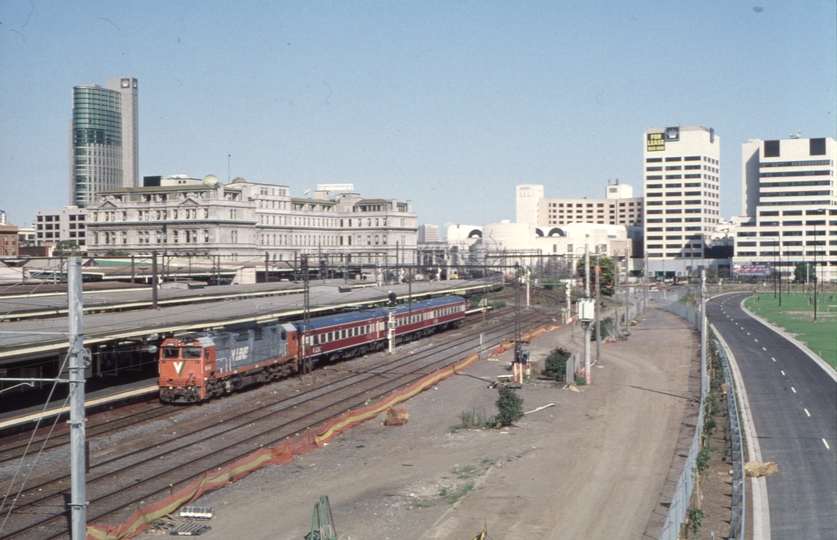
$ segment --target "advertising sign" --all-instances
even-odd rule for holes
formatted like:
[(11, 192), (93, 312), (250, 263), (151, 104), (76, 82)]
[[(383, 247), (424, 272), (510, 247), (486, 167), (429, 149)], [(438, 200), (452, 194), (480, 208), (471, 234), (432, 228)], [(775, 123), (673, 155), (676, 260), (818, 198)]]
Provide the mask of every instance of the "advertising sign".
[(679, 127), (667, 127), (665, 133), (665, 140), (670, 142), (674, 142), (679, 141)]
[(656, 151), (665, 151), (665, 133), (648, 133), (647, 136), (647, 140), (646, 142), (647, 146), (646, 150), (649, 152)]
[(733, 274), (740, 277), (769, 277), (771, 274), (771, 265), (767, 264), (760, 265), (746, 264), (733, 264)]

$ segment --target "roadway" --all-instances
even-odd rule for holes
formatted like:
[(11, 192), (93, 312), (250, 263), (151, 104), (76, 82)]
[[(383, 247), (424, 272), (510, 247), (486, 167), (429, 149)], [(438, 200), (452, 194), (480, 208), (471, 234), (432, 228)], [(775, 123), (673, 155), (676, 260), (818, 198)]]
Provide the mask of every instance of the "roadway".
[(711, 321), (732, 352), (745, 386), (753, 421), (753, 429), (763, 460), (778, 463), (778, 472), (766, 478), (769, 510), (769, 538), (775, 540), (804, 538), (808, 540), (837, 538), (837, 416), (837, 376), (815, 360), (791, 341), (750, 315), (739, 305), (751, 293), (737, 293), (714, 297), (706, 307)]

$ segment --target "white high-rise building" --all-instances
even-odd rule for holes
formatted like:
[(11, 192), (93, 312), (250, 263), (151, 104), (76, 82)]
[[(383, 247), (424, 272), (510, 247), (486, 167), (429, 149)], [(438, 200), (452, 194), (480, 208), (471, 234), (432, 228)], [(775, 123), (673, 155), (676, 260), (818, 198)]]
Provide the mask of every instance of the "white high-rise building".
[(439, 229), (438, 225), (432, 224), (423, 224), (418, 227), (418, 243), (422, 244), (425, 243), (432, 243), (439, 242)]
[(781, 140), (751, 140), (742, 145), (742, 211), (744, 215), (736, 233), (734, 265), (768, 264), (779, 268), (784, 278), (791, 279), (795, 265), (800, 262), (816, 263), (819, 276), (827, 281), (837, 280), (837, 191), (836, 183), (837, 143), (834, 138), (793, 138)]
[(714, 233), (720, 220), (720, 141), (713, 129), (697, 125), (651, 128), (644, 133), (645, 248), (651, 275), (688, 275), (703, 263), (706, 235)]
[(544, 186), (532, 184), (521, 184), (516, 186), (516, 223), (528, 223), (536, 227), (539, 222), (538, 209), (540, 200), (544, 198)]

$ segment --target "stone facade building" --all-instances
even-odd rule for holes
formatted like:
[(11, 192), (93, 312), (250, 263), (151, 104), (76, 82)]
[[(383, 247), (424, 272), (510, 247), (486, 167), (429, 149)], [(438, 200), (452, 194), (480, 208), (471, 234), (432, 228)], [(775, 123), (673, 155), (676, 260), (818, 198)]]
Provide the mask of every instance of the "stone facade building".
[[(292, 197), (287, 186), (248, 182), (238, 177), (226, 186), (210, 175), (202, 184), (172, 185), (112, 190), (101, 194), (99, 201), (88, 208), (88, 255), (101, 255), (112, 253), (131, 255), (149, 255), (154, 252), (176, 256), (199, 255), (219, 256), (225, 260), (241, 262), (294, 261), (301, 254), (317, 255), (333, 264), (414, 264), (417, 240), (417, 219), (409, 201), (403, 203), (393, 199), (366, 199), (355, 193), (351, 185), (319, 186), (311, 198)], [(340, 188), (333, 196), (332, 188)]]

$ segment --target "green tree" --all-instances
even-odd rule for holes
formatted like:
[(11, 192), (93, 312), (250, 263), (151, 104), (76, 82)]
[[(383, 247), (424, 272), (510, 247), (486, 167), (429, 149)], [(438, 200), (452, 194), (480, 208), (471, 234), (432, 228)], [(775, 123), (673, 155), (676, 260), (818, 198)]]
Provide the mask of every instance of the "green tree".
[[(614, 291), (614, 263), (613, 258), (606, 256), (599, 256), (599, 267), (601, 272), (599, 277), (601, 289), (601, 294), (605, 296), (612, 296)], [(595, 255), (590, 254), (590, 263), (591, 277), (590, 284), (591, 296), (595, 295), (595, 262)], [(578, 259), (577, 268), (577, 272), (582, 281), (585, 277), (585, 270), (584, 257)]]
[(81, 250), (76, 241), (72, 240), (62, 240), (57, 243), (53, 251), (53, 257), (65, 257), (79, 255), (81, 254)]
[(804, 283), (808, 282), (813, 283), (817, 283), (816, 268), (811, 262), (800, 262), (795, 265), (794, 272), (794, 283)]

